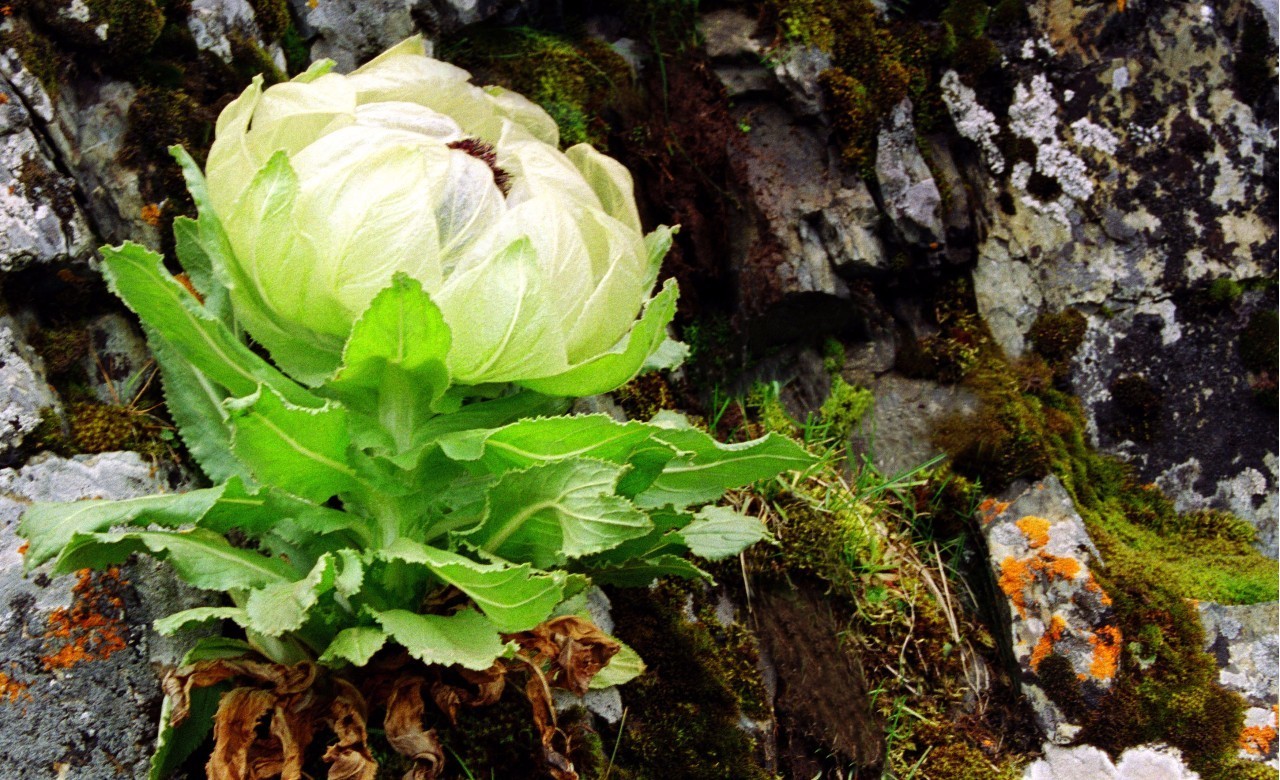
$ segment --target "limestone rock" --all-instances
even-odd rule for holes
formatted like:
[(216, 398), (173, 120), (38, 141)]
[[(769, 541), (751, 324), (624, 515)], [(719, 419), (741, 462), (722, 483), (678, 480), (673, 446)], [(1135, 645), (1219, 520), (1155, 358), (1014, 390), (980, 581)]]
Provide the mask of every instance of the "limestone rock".
[(721, 9), (701, 15), (699, 25), (705, 51), (712, 63), (712, 70), (724, 88), (727, 96), (732, 99), (769, 93), (778, 87), (776, 75), (764, 65), (763, 56), (767, 42), (755, 36), (757, 24), (753, 18), (736, 9)]
[(1060, 747), (1050, 743), (1045, 745), (1043, 758), (1031, 764), (1024, 773), (1024, 780), (1152, 780), (1199, 780), (1199, 774), (1186, 768), (1177, 749), (1165, 746), (1144, 746), (1125, 750), (1114, 765), (1104, 752), (1092, 746)]
[(127, 406), (149, 381), (158, 381), (152, 376), (155, 366), (142, 336), (125, 316), (113, 313), (100, 316), (86, 325), (91, 347), (88, 354), (81, 360), (81, 366), (89, 380), (89, 387), (99, 402)]
[(111, 453), (67, 459), (41, 455), (20, 469), (0, 469), (0, 602), (5, 610), (0, 622), (0, 654), (7, 662), (0, 681), (0, 777), (70, 778), (144, 777), (154, 743), (161, 690), (153, 664), (173, 663), (182, 646), (154, 636), (147, 626), (158, 617), (200, 602), (164, 568), (146, 561), (114, 572), (51, 579), (41, 568), (24, 577), (15, 526), (30, 501), (136, 497), (172, 488), (167, 477), (134, 453)]
[(415, 33), (416, 27), (412, 14), (413, 4), (410, 0), (329, 0), (314, 4), (306, 0), (292, 0), (293, 10), (300, 24), (300, 31), (313, 40), (311, 54), (313, 60), (328, 58), (334, 60), (338, 71), (347, 72), (393, 45)]
[(39, 136), (36, 124), (40, 117), (33, 118), (21, 92), (7, 77), (9, 72), (2, 62), (12, 62), (15, 55), (11, 51), (0, 57), (0, 205), (0, 271), (16, 271), (31, 263), (87, 261), (92, 251), (91, 234), (83, 213), (74, 196), (74, 182), (57, 170)]
[(45, 380), (40, 360), (22, 339), (19, 328), (9, 316), (0, 319), (0, 408), (0, 452), (7, 456), (19, 448), (25, 437), (40, 425), (44, 410), (57, 408), (59, 404)]
[(1219, 681), (1222, 686), (1242, 694), (1248, 705), (1241, 742), (1241, 757), (1277, 764), (1277, 706), (1280, 702), (1278, 691), (1280, 685), (1280, 606), (1275, 602), (1241, 606), (1233, 606), (1204, 602), (1198, 605), (1205, 636), (1205, 650), (1216, 658), (1220, 669)]
[[(853, 381), (866, 386), (874, 392), (875, 404), (853, 439), (853, 453), (870, 453), (878, 470), (885, 475), (896, 474), (918, 466), (941, 452), (930, 440), (932, 428), (939, 420), (952, 414), (971, 414), (977, 411), (980, 402), (973, 393), (962, 387), (941, 385), (925, 380), (908, 379), (895, 374), (886, 374), (878, 378), (854, 377)], [(881, 349), (880, 354), (888, 357), (891, 366), (892, 352)]]
[(906, 242), (924, 247), (940, 244), (946, 239), (941, 214), (942, 199), (937, 185), (917, 145), (910, 99), (905, 99), (894, 108), (886, 126), (880, 131), (876, 159), (876, 173), (886, 214)]
[(771, 339), (780, 341), (805, 333), (829, 331), (833, 323), (849, 316), (848, 308), (838, 302), (849, 297), (849, 288), (841, 275), (864, 273), (885, 268), (889, 261), (876, 231), (882, 217), (864, 183), (855, 176), (842, 174), (822, 131), (808, 123), (801, 123), (776, 103), (754, 105), (749, 113), (750, 129), (741, 144), (730, 148), (730, 156), (741, 172), (754, 219), (735, 233), (736, 244), (730, 250), (740, 271), (743, 308), (752, 319), (786, 303), (786, 317), (772, 317)]
[(233, 59), (233, 38), (239, 37), (253, 42), (272, 55), (278, 68), (285, 70), (284, 54), (278, 45), (265, 45), (255, 18), (253, 6), (246, 0), (192, 0), (190, 10), (187, 16), (187, 26), (198, 48), (211, 53), (225, 63), (230, 64)]
[(1089, 568), (1099, 564), (1100, 557), (1068, 494), (1055, 476), (1049, 476), (1006, 501), (988, 499), (979, 510), (989, 554), (989, 563), (998, 588), (1005, 596), (1010, 621), (1009, 639), (1022, 675), (1021, 688), (1031, 704), (1036, 721), (1051, 742), (1065, 744), (1079, 729), (1044, 691), (1046, 673), (1078, 680), (1086, 706), (1094, 706), (1113, 683), (1124, 641), (1111, 609), (1111, 600), (1094, 578)]

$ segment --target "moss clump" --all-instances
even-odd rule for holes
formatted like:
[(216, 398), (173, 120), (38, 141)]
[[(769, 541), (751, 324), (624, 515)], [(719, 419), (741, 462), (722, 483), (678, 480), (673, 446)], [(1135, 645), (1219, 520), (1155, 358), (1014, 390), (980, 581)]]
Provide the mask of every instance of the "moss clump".
[(1209, 302), (1219, 307), (1226, 307), (1235, 303), (1243, 295), (1245, 288), (1241, 283), (1229, 277), (1221, 277), (1211, 281), (1206, 290), (1206, 295)]
[(606, 148), (609, 126), (602, 113), (609, 105), (623, 99), (623, 93), (631, 88), (632, 76), (626, 61), (605, 43), (592, 38), (573, 38), (529, 28), (501, 28), (470, 32), (465, 38), (444, 45), (449, 58), (486, 80), (515, 90), (542, 106), (559, 126), (562, 146), (590, 143), (600, 148)]
[(1075, 309), (1067, 309), (1054, 313), (1043, 313), (1038, 316), (1028, 334), (1034, 348), (1054, 369), (1056, 374), (1063, 374), (1069, 367), (1069, 363), (1083, 342), (1088, 326), (1086, 317)]
[(80, 452), (95, 453), (132, 449), (138, 434), (138, 417), (131, 409), (119, 406), (84, 402), (71, 404), (68, 411), (72, 445)]
[(617, 740), (617, 753), (611, 776), (623, 780), (665, 780), (676, 777), (691, 780), (766, 780), (772, 776), (755, 763), (751, 739), (739, 728), (740, 697), (726, 678), (734, 675), (721, 664), (726, 650), (718, 645), (705, 624), (687, 622), (683, 614), (690, 594), (680, 587), (662, 583), (648, 592), (622, 591), (611, 593), (618, 637), (636, 650), (647, 664), (648, 672), (627, 686), (628, 715), (622, 736), (603, 734), (605, 745)]
[(292, 26), (292, 19), (289, 11), (288, 0), (249, 0), (253, 9), (256, 22), (264, 40), (270, 42), (280, 39)]
[(1127, 439), (1137, 442), (1149, 443), (1157, 438), (1160, 432), (1160, 416), (1163, 409), (1163, 402), (1160, 394), (1145, 376), (1133, 374), (1121, 377), (1112, 382), (1109, 388), (1114, 406), (1115, 418), (1110, 428), (1111, 434), (1119, 439)]
[(43, 360), (46, 371), (52, 376), (64, 375), (73, 370), (88, 353), (90, 345), (89, 331), (82, 327), (68, 327), (39, 330), (32, 340), (32, 345)]
[(979, 749), (955, 732), (938, 723), (922, 725), (915, 734), (915, 738), (932, 746), (919, 769), (918, 777), (924, 780), (1019, 780), (1023, 774), (1020, 762), (1012, 762), (999, 765), (995, 764)]
[(822, 349), (823, 368), (829, 375), (834, 375), (843, 370), (847, 360), (845, 347), (841, 342), (833, 338), (828, 338), (823, 342)]
[(639, 376), (613, 392), (612, 396), (622, 408), (629, 419), (647, 421), (660, 411), (676, 408), (674, 393), (668, 380), (660, 372), (651, 372)]
[[(89, 25), (95, 28), (101, 24), (106, 24), (106, 49), (111, 56), (127, 60), (142, 57), (149, 53), (165, 25), (166, 20), (164, 11), (152, 0), (88, 0), (87, 4), (92, 14)], [(91, 33), (97, 37), (96, 29)]]
[(62, 54), (49, 38), (38, 32), (23, 19), (15, 18), (10, 22), (12, 26), (10, 30), (0, 35), (0, 42), (7, 48), (13, 48), (17, 53), (23, 67), (36, 77), (44, 91), (53, 99), (57, 98), (61, 87), (60, 78), (65, 76), (69, 63), (68, 58)]
[(874, 404), (874, 394), (868, 389), (851, 385), (839, 376), (833, 376), (830, 394), (819, 409), (823, 423), (827, 425), (826, 438), (839, 442), (849, 438), (858, 424)]

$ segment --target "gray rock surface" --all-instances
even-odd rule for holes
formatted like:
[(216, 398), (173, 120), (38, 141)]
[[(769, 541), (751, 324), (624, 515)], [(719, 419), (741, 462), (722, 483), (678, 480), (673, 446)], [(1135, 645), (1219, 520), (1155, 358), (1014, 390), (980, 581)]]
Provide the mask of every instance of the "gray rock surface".
[(1111, 608), (1111, 601), (1089, 570), (1100, 563), (1099, 554), (1071, 500), (1056, 477), (1051, 476), (1020, 491), (1010, 490), (1007, 501), (990, 499), (979, 507), (979, 516), (988, 550), (990, 568), (997, 587), (1006, 599), (1004, 610), (1009, 619), (1008, 639), (1022, 676), (1020, 683), (1040, 727), (1049, 741), (1061, 745), (1070, 742), (1080, 728), (1046, 695), (1039, 680), (1043, 670), (1055, 658), (1069, 665), (1064, 668), (1080, 680), (1080, 689), (1087, 706), (1096, 706), (1115, 678), (1124, 641)]
[(1202, 602), (1198, 606), (1205, 633), (1205, 650), (1216, 658), (1220, 669), (1219, 682), (1223, 687), (1241, 693), (1248, 705), (1245, 718), (1246, 730), (1241, 740), (1243, 757), (1280, 765), (1275, 736), (1278, 724), (1275, 708), (1280, 702), (1280, 605), (1275, 602), (1238, 606)]
[(910, 100), (905, 98), (895, 108), (879, 135), (875, 168), (885, 212), (906, 243), (925, 247), (940, 244), (945, 240), (945, 230), (942, 221), (942, 201), (940, 192), (927, 164), (917, 145)]
[(1028, 766), (1023, 780), (1134, 780), (1199, 780), (1199, 775), (1184, 766), (1178, 749), (1165, 746), (1142, 746), (1124, 751), (1115, 764), (1102, 750), (1089, 746), (1066, 748), (1047, 743), (1044, 757)]
[(223, 62), (229, 64), (233, 61), (233, 40), (237, 38), (254, 43), (270, 54), (280, 70), (286, 70), (283, 53), (278, 44), (265, 45), (251, 5), (247, 0), (192, 0), (187, 18), (187, 27), (198, 49), (211, 53)]
[(7, 76), (8, 70), (3, 63), (13, 63), (14, 53), (8, 52), (0, 58), (0, 78), (0, 271), (16, 271), (29, 264), (88, 260), (92, 247), (90, 230), (73, 191), (74, 183), (57, 169), (39, 135), (38, 122), (48, 119), (32, 115), (23, 94)]
[[(885, 475), (897, 474), (920, 465), (941, 452), (930, 440), (933, 426), (940, 420), (953, 414), (971, 414), (977, 411), (980, 402), (973, 393), (961, 387), (944, 386), (925, 380), (908, 379), (895, 374), (886, 374), (878, 378), (855, 376), (851, 380), (872, 390), (875, 396), (873, 409), (854, 436), (853, 453), (870, 453), (878, 470)], [(884, 358), (882, 349), (878, 354)]]
[[(977, 94), (957, 82), (949, 94), (958, 131), (980, 147), (989, 171), (971, 184), (988, 218), (973, 277), (976, 301), (997, 342), (1013, 357), (1027, 350), (1026, 334), (1039, 314), (1075, 308), (1089, 316), (1089, 333), (1073, 364), (1071, 387), (1082, 398), (1098, 445), (1133, 462), (1144, 481), (1159, 483), (1185, 509), (1209, 506), (1233, 510), (1259, 527), (1259, 548), (1276, 555), (1277, 481), (1274, 437), (1258, 437), (1256, 430), (1275, 430), (1275, 413), (1256, 401), (1240, 356), (1239, 337), (1254, 310), (1275, 307), (1274, 295), (1245, 294), (1222, 311), (1203, 306), (1203, 291), (1209, 284), (1272, 277), (1278, 261), (1275, 203), (1277, 146), (1274, 92), (1255, 107), (1244, 104), (1236, 80), (1238, 47), (1227, 30), (1253, 9), (1242, 0), (1215, 5), (1173, 4), (1136, 19), (1122, 38), (1108, 33), (1106, 10), (1039, 0), (1028, 5), (1032, 28), (1019, 56), (1010, 56), (1004, 71), (1016, 86), (1008, 110), (992, 111)], [(1110, 391), (1117, 380), (1139, 373), (1160, 396), (1154, 433), (1140, 441), (1124, 433), (1123, 406)], [(1019, 141), (999, 149), (990, 143), (994, 130)]]
[(97, 317), (85, 326), (91, 344), (88, 353), (81, 361), (81, 367), (88, 378), (89, 388), (100, 403), (128, 406), (149, 383), (160, 381), (153, 375), (156, 369), (143, 337), (132, 323), (121, 314), (112, 313)]
[(45, 409), (58, 409), (60, 404), (46, 382), (40, 360), (22, 338), (21, 329), (12, 318), (0, 316), (0, 453), (11, 453), (20, 447), (25, 437), (39, 426)]
[(147, 628), (153, 619), (200, 602), (193, 592), (178, 583), (170, 572), (146, 561), (112, 573), (51, 578), (41, 568), (24, 577), (15, 527), (26, 506), (33, 501), (134, 497), (170, 489), (170, 475), (160, 473), (134, 453), (109, 453), (68, 459), (40, 455), (19, 469), (0, 469), (0, 656), (6, 661), (0, 684), (0, 778), (7, 780), (144, 778), (155, 737), (161, 694), (155, 664), (173, 663), (187, 639), (159, 641)]

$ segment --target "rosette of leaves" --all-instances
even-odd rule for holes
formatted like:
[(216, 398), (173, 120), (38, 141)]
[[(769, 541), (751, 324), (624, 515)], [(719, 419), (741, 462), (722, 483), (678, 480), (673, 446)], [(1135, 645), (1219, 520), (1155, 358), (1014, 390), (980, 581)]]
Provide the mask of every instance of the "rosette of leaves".
[[(192, 456), (216, 486), (128, 500), (38, 504), (29, 509), (21, 522), (28, 568), (51, 561), (53, 574), (114, 565), (139, 552), (165, 560), (190, 586), (226, 594), (229, 604), (181, 611), (156, 622), (161, 633), (212, 620), (231, 620), (243, 629), (245, 641), (214, 640), (195, 649), (189, 660), (213, 663), (238, 654), (255, 653), (278, 665), (363, 666), (382, 649), (398, 645), (423, 664), (481, 672), (521, 651), (521, 636), (560, 615), (575, 613), (590, 582), (643, 586), (660, 576), (706, 577), (686, 553), (713, 560), (732, 556), (768, 534), (759, 520), (713, 504), (725, 491), (810, 464), (811, 458), (796, 442), (773, 435), (742, 444), (723, 444), (671, 412), (647, 422), (619, 422), (605, 415), (558, 416), (566, 401), (513, 385), (453, 386), (447, 359), (453, 334), (435, 304), (419, 283), (401, 274), (376, 295), (350, 332), (337, 371), (311, 388), (294, 381), (249, 346), (239, 331), (216, 267), (231, 263), (229, 243), (209, 200), (201, 172), (185, 153), (175, 148), (201, 216), (175, 222), (178, 255), (187, 275), (170, 275), (160, 256), (132, 243), (104, 250), (103, 272), (110, 286), (140, 318), (161, 369), (169, 410)], [(183, 707), (204, 713), (163, 734), (152, 776), (159, 778), (202, 740), (212, 703), (183, 702)], [(642, 667), (625, 650), (605, 667), (596, 684), (622, 683)]]

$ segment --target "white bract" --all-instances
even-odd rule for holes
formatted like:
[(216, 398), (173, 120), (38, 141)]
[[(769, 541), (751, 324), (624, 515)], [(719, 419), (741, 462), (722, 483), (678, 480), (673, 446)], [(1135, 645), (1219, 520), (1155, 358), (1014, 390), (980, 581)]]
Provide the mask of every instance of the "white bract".
[(498, 87), (474, 87), (467, 71), (425, 56), (422, 40), (406, 40), (348, 76), (329, 72), (332, 63), (320, 63), (292, 81), (263, 89), (260, 77), (221, 113), (207, 164), (208, 194), (227, 234), (235, 260), (223, 273), (237, 319), (286, 371), (307, 384), (319, 384), (339, 365), (347, 336), (375, 296), (400, 272), (418, 281), (436, 304), (453, 334), (448, 363), (454, 383), (518, 382), (556, 395), (601, 392), (628, 380), (661, 343), (674, 306), (674, 284), (649, 297), (672, 232), (667, 227), (643, 235), (627, 170), (585, 143), (560, 152), (557, 125), (544, 110), (517, 94)]

